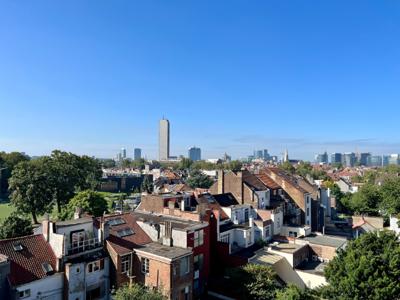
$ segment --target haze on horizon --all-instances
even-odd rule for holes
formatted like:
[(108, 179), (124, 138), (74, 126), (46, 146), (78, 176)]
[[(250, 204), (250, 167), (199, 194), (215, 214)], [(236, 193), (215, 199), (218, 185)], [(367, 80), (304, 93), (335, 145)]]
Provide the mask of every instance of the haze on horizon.
[(400, 101), (400, 1), (371, 1), (256, 1), (249, 3), (237, 1), (117, 1), (70, 1), (56, 4), (52, 1), (19, 2), (3, 1), (0, 5), (0, 151), (23, 151), (31, 155), (49, 154), (54, 148), (101, 157), (113, 157), (123, 146), (132, 157), (134, 147), (140, 147), (148, 158), (158, 158), (158, 121), (164, 116), (171, 121), (171, 155), (186, 155), (189, 147), (195, 145), (201, 148), (203, 158), (217, 158), (226, 152), (236, 158), (248, 156), (255, 149), (268, 149), (271, 154), (279, 155), (288, 147), (290, 157), (311, 160), (316, 152), (368, 151), (376, 154), (400, 153), (399, 121)]

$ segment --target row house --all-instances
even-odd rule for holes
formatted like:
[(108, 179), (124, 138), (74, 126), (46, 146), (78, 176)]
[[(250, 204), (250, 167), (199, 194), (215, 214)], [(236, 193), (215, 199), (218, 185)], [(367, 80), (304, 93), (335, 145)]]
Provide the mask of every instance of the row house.
[(132, 213), (119, 214), (106, 216), (96, 219), (96, 225), (103, 231), (106, 238), (106, 248), (111, 259), (111, 267), (110, 275), (113, 288), (118, 288), (128, 283), (137, 282), (149, 287), (158, 289), (169, 299), (191, 299), (192, 287), (192, 253), (191, 249), (176, 247), (170, 242), (171, 238), (167, 232), (162, 238), (162, 242), (153, 242), (149, 235), (138, 225), (138, 217)]
[(41, 233), (33, 235), (0, 241), (0, 268), (1, 276), (0, 291), (1, 299), (49, 299), (56, 300), (60, 299), (77, 300), (95, 299), (104, 300), (109, 299), (109, 270), (108, 257), (103, 248), (103, 237), (93, 228), (93, 219), (89, 217), (81, 217), (78, 213), (73, 221), (53, 222), (46, 217), (40, 229)]

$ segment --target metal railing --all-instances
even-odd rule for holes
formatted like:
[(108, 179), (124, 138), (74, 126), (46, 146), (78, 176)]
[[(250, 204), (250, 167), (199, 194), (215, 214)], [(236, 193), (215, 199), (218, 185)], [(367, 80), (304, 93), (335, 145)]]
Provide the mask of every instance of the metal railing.
[(71, 246), (67, 249), (67, 255), (71, 255), (80, 253), (98, 248), (102, 246), (101, 242), (96, 238), (90, 238), (92, 239), (87, 239), (80, 241), (73, 242)]

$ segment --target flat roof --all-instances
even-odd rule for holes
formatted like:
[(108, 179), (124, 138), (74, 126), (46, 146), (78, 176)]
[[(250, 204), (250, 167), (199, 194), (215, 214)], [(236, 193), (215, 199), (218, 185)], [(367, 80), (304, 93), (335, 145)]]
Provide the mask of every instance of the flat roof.
[(319, 235), (313, 234), (299, 239), (307, 241), (311, 244), (314, 244), (339, 248), (343, 247), (347, 243), (347, 239), (341, 237), (324, 235)]
[(93, 222), (93, 218), (91, 217), (82, 217), (82, 218), (70, 220), (64, 221), (59, 221), (55, 222), (56, 227), (70, 226), (82, 224), (88, 223), (92, 223)]
[(283, 259), (285, 259), (281, 256), (276, 254), (270, 253), (265, 249), (262, 250), (256, 253), (256, 255), (252, 258), (250, 259), (250, 263), (257, 264), (265, 265), (266, 264), (272, 266), (274, 265)]
[(306, 246), (307, 245), (302, 245), (290, 243), (280, 243), (275, 245), (273, 244), (270, 246), (271, 250), (278, 251), (291, 254), (294, 253), (298, 250)]
[(203, 228), (209, 224), (207, 222), (195, 221), (184, 219), (177, 217), (166, 215), (141, 211), (134, 211), (133, 214), (137, 217), (137, 221), (141, 221), (146, 223), (158, 223), (167, 221), (171, 222), (174, 229), (191, 230), (195, 230)]
[(192, 250), (187, 248), (172, 247), (161, 244), (159, 243), (153, 242), (148, 244), (144, 245), (134, 251), (138, 252), (142, 252), (150, 254), (171, 260), (188, 255), (192, 254)]
[(319, 261), (312, 261), (308, 262), (304, 262), (302, 263), (298, 266), (295, 268), (301, 271), (317, 275), (324, 276), (324, 268), (326, 267), (327, 263)]

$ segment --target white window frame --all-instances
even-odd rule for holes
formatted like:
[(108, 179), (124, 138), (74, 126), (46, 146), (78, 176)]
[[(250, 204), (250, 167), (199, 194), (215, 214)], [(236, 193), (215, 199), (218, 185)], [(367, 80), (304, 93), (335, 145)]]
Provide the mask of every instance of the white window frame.
[[(24, 289), (26, 290), (18, 291), (19, 300), (20, 299), (26, 298), (31, 296), (31, 290), (29, 289)], [(22, 297), (21, 295), (22, 292)]]
[(124, 274), (128, 274), (128, 273), (130, 269), (130, 264), (131, 256), (130, 254), (126, 254), (128, 255), (121, 256), (121, 273)]
[(198, 230), (194, 232), (194, 247), (196, 247), (200, 246), (204, 244), (204, 230), (202, 229), (200, 230)]
[(149, 273), (149, 269), (150, 261), (148, 258), (143, 257), (142, 259), (141, 257), (141, 272), (146, 275), (150, 274)]

